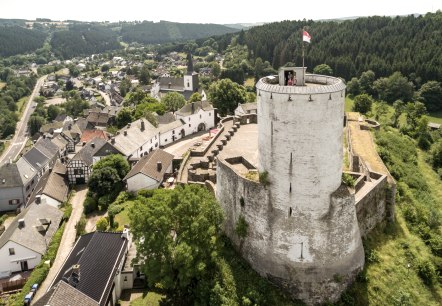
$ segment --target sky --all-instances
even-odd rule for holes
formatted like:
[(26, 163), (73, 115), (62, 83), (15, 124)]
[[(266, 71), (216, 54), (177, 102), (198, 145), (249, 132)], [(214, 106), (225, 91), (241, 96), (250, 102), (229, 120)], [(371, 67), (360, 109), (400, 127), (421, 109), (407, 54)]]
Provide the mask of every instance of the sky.
[(108, 21), (122, 21), (147, 20), (156, 22), (162, 20), (187, 23), (214, 23), (221, 24), (271, 22), (275, 21), (311, 19), (316, 20), (360, 16), (371, 16), (376, 15), (383, 16), (406, 15), (417, 13), (423, 14), (442, 9), (442, 0), (436, 0), (368, 0), (364, 1), (350, 0), (311, 0), (303, 1), (233, 0), (212, 1), (208, 0), (124, 0), (120, 1), (110, 0), (105, 1), (93, 0), (75, 0), (71, 1), (49, 0), (0, 0), (0, 18), (17, 18), (22, 19), (49, 18), (55, 20)]

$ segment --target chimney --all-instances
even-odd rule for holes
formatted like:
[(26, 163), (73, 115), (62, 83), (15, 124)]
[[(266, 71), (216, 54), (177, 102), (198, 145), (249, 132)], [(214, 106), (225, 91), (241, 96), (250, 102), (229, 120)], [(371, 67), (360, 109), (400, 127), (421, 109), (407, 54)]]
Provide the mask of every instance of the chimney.
[(91, 144), (92, 149), (93, 148), (95, 148), (95, 143), (93, 141)]
[(76, 264), (72, 266), (72, 270), (71, 274), (69, 278), (69, 284), (75, 288), (78, 284), (80, 280), (80, 265), (78, 264)]
[(157, 163), (157, 170), (159, 173), (162, 169), (162, 163), (163, 162), (159, 161)]
[(143, 120), (141, 120), (141, 131), (144, 131), (145, 129), (145, 124)]

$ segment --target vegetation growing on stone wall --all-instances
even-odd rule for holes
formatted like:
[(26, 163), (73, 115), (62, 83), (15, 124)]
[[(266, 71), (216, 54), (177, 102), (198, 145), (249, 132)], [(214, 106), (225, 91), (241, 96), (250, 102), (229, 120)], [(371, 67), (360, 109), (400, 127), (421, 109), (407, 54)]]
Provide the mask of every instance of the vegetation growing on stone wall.
[(351, 175), (347, 173), (342, 173), (342, 183), (349, 187), (354, 187), (355, 185), (355, 178)]
[(270, 185), (270, 181), (268, 177), (268, 172), (266, 171), (264, 171), (259, 173), (259, 182), (265, 186), (269, 186)]
[(235, 230), (235, 232), (240, 239), (244, 239), (247, 236), (248, 232), (248, 226), (249, 226), (243, 215), (240, 215), (236, 223)]

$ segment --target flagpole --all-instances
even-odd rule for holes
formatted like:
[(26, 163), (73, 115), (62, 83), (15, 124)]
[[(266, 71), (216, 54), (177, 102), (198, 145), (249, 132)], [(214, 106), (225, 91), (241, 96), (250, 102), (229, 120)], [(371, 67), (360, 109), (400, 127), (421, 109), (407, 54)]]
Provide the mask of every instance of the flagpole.
[(305, 77), (304, 60), (304, 38), (303, 40), (304, 30), (305, 30), (303, 27), (302, 32), (302, 42), (301, 40), (302, 46), (302, 74), (303, 78), (302, 83), (303, 87), (305, 84)]

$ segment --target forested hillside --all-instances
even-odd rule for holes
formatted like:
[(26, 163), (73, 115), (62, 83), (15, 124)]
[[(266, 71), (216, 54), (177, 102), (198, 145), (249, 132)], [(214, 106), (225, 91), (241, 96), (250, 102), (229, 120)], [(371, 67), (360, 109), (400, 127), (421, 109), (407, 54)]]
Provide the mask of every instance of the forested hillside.
[(42, 46), (47, 36), (48, 35), (37, 30), (31, 30), (18, 26), (0, 26), (0, 56), (8, 56), (17, 54), (30, 52), (34, 51)]
[(442, 80), (442, 16), (442, 12), (416, 17), (412, 16), (404, 17), (370, 17), (340, 22), (334, 21), (323, 22), (305, 21), (284, 21), (252, 28), (239, 37), (238, 43), (245, 43), (253, 57), (259, 57), (270, 62), (276, 68), (286, 63), (295, 61), (296, 65), (301, 65), (301, 32), (304, 25), (312, 37), (311, 43), (305, 48), (305, 61), (310, 70), (318, 64), (327, 63), (333, 70), (335, 75), (342, 77), (348, 80), (352, 77), (360, 75), (363, 71), (372, 70), (378, 77), (389, 75), (396, 71), (401, 71), (405, 76), (414, 73), (423, 80)]
[(120, 48), (121, 47), (117, 39), (118, 35), (119, 34), (105, 27), (96, 25), (86, 24), (72, 26), (69, 30), (55, 32), (51, 41), (51, 44), (53, 52), (66, 59), (82, 55), (89, 55), (95, 53), (99, 53)]
[(161, 21), (157, 23), (146, 21), (138, 24), (124, 25), (121, 30), (121, 34), (125, 42), (136, 42), (149, 44), (150, 43), (161, 43), (179, 40), (199, 39), (200, 38), (235, 32), (239, 30), (216, 24), (204, 24), (182, 23), (178, 23), (165, 21)]

